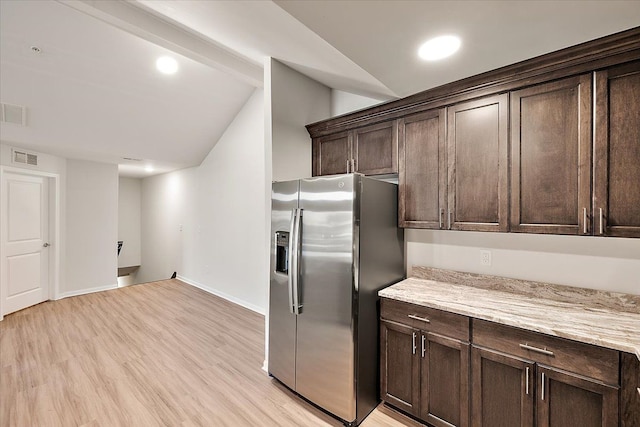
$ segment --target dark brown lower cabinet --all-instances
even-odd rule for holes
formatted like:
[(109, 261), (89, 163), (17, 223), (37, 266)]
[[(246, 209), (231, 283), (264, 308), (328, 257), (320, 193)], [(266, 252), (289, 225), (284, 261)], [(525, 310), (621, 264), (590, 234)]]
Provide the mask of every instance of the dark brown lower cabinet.
[(635, 354), (621, 352), (621, 375), (620, 420), (621, 418), (620, 427), (635, 427), (640, 426), (640, 361)]
[(419, 384), (420, 362), (417, 347), (418, 332), (413, 328), (393, 322), (380, 321), (380, 328), (380, 360), (381, 396), (383, 400), (412, 415), (419, 416), (419, 398), (420, 388)]
[(432, 333), (421, 332), (420, 337), (421, 369), (420, 380), (420, 418), (437, 427), (443, 427), (458, 426), (465, 427), (469, 425), (469, 344), (455, 339)]
[(534, 427), (534, 391), (533, 378), (534, 364), (524, 359), (485, 349), (473, 346), (472, 354), (472, 427)]
[(381, 321), (381, 396), (384, 401), (407, 413), (423, 420), (436, 427), (449, 427), (454, 426), (465, 427), (469, 426), (469, 344), (456, 339), (433, 333), (423, 331), (393, 322)]
[(618, 427), (618, 388), (606, 385), (597, 381), (542, 365), (537, 365), (537, 427)]
[(607, 385), (602, 382), (502, 353), (473, 346), (472, 354), (472, 427), (613, 427), (618, 426), (618, 387)]

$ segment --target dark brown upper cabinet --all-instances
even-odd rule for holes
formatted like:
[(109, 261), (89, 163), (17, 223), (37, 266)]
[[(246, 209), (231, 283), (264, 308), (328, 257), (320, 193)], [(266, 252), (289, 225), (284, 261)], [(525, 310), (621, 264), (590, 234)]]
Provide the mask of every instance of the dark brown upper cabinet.
[(492, 231), (508, 231), (508, 94), (502, 94), (458, 104), (447, 108), (448, 120), (447, 142), (448, 184), (448, 205), (446, 214), (447, 228), (457, 230)]
[(338, 174), (347, 173), (350, 166), (351, 152), (351, 135), (348, 131), (336, 134), (322, 137), (314, 139), (312, 149), (313, 153), (312, 160), (313, 176)]
[(358, 172), (367, 175), (374, 175), (396, 173), (398, 172), (398, 152), (397, 121), (386, 122), (354, 130), (352, 155), (353, 161), (353, 168), (352, 172)]
[(353, 172), (371, 175), (399, 172), (399, 223), (401, 227), (417, 228), (632, 237), (640, 237), (640, 26), (632, 29), (554, 52), (341, 116), (306, 125), (313, 140), (313, 176)]
[(333, 134), (313, 139), (312, 154), (313, 176), (329, 175), (356, 172), (368, 175), (375, 175), (395, 173), (398, 171), (398, 148), (397, 121), (390, 121), (360, 128), (350, 131)]
[(511, 221), (510, 225), (511, 231), (521, 232), (567, 234), (590, 234), (591, 202), (591, 81), (589, 73), (516, 91), (511, 93)]
[(640, 237), (640, 60), (628, 64), (599, 71), (595, 75), (596, 107), (595, 114), (594, 193), (593, 197), (594, 217), (593, 222), (594, 234), (599, 235), (627, 237)]
[(447, 174), (445, 137), (446, 131), (446, 120), (445, 109), (443, 108), (406, 117), (399, 120), (398, 130), (399, 136), (399, 225), (403, 227), (441, 229), (444, 224), (444, 214), (447, 204)]

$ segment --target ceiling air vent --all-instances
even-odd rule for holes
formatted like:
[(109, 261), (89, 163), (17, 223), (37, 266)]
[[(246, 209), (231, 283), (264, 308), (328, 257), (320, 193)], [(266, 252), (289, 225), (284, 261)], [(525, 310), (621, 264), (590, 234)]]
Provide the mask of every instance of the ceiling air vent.
[(13, 150), (13, 154), (12, 158), (14, 163), (36, 166), (38, 165), (38, 157), (36, 154), (28, 153), (23, 151)]
[(1, 121), (6, 123), (10, 123), (22, 126), (26, 126), (26, 107), (22, 106), (4, 103), (1, 103), (0, 120)]

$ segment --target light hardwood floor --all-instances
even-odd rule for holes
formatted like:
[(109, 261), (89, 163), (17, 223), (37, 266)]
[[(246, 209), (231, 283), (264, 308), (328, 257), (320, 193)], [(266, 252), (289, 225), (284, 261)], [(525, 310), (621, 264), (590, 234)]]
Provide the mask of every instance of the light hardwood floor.
[[(261, 370), (264, 358), (264, 317), (176, 280), (167, 280), (44, 303), (7, 316), (0, 324), (0, 426), (133, 426), (137, 427), (156, 426), (338, 426), (342, 424), (298, 397)], [(363, 423), (363, 427), (419, 426), (419, 424), (380, 405)]]

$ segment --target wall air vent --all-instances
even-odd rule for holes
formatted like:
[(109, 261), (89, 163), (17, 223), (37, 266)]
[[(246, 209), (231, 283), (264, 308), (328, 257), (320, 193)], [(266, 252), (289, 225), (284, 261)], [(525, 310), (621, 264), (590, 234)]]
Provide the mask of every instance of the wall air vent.
[(128, 157), (123, 157), (123, 160), (131, 161), (140, 162), (143, 160), (141, 159), (134, 158)]
[(34, 166), (38, 166), (38, 155), (26, 152), (13, 149), (12, 152), (12, 159), (13, 163), (20, 164), (24, 164)]
[(26, 126), (26, 107), (22, 106), (4, 103), (0, 103), (0, 122), (10, 123), (22, 126)]

